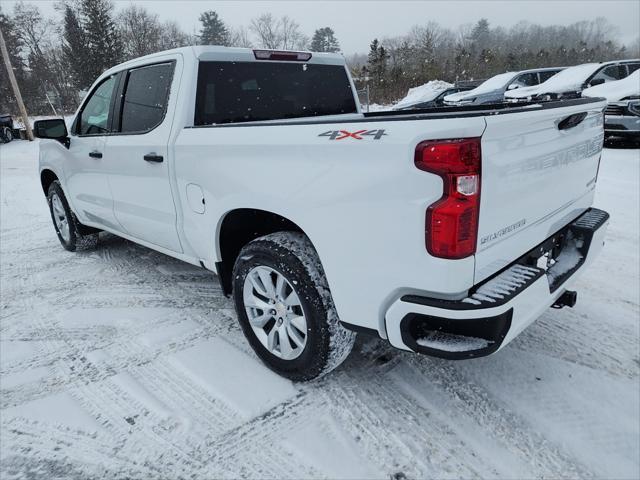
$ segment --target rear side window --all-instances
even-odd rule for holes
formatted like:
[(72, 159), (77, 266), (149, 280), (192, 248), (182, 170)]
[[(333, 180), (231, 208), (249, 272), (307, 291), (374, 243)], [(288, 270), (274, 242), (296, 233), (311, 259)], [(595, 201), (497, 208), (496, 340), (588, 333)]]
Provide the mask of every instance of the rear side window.
[(629, 75), (633, 73), (640, 68), (640, 63), (631, 63), (627, 65)]
[(120, 133), (141, 133), (150, 131), (163, 121), (166, 112), (174, 66), (173, 62), (142, 67), (129, 71), (124, 91), (124, 97), (122, 107)]
[(591, 81), (603, 79), (605, 82), (619, 80), (627, 76), (627, 71), (624, 65), (610, 65), (600, 70), (591, 80)]
[(344, 66), (274, 62), (201, 62), (199, 67), (195, 117), (195, 125), (204, 125), (294, 118), (351, 113), (355, 113), (357, 110), (350, 83)]
[(554, 70), (556, 71), (547, 71), (539, 72), (540, 79), (540, 83), (542, 83), (544, 82), (559, 72), (559, 70)]
[(529, 72), (531, 73), (526, 73), (521, 75), (517, 77), (513, 83), (519, 87), (524, 87), (533, 86), (538, 84), (538, 78), (537, 73), (533, 72)]

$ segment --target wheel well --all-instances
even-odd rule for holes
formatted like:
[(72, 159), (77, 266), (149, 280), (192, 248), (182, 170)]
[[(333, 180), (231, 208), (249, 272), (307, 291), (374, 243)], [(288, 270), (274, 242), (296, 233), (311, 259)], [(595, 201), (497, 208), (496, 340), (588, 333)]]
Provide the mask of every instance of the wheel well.
[(58, 180), (58, 178), (53, 171), (49, 170), (43, 170), (41, 173), (41, 182), (43, 190), (46, 196), (48, 194), (48, 190), (51, 184), (52, 183), (56, 180)]
[(304, 233), (300, 227), (293, 222), (275, 213), (257, 209), (238, 209), (230, 212), (225, 216), (221, 225), (219, 235), (219, 244), (221, 261), (216, 263), (216, 268), (223, 291), (226, 295), (230, 295), (232, 290), (232, 273), (235, 262), (241, 249), (249, 242), (259, 237), (281, 231), (298, 231)]

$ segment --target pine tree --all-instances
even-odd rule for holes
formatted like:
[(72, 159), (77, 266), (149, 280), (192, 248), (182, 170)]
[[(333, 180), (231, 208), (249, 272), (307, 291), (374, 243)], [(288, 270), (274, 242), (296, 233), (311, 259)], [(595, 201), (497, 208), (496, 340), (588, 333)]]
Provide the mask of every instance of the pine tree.
[(325, 27), (316, 30), (313, 36), (310, 47), (311, 51), (320, 52), (338, 52), (340, 49), (339, 43), (335, 36), (335, 32), (329, 27)]
[(121, 62), (123, 58), (123, 46), (115, 23), (113, 19), (113, 5), (111, 0), (85, 0), (81, 3), (82, 25), (85, 35), (86, 43), (85, 48), (88, 53), (86, 67), (88, 76), (95, 79), (105, 70)]
[(228, 29), (216, 11), (206, 11), (200, 15), (199, 19), (202, 24), (202, 27), (200, 31), (200, 44), (205, 45), (215, 45), (228, 46), (230, 42), (230, 35)]
[(377, 39), (374, 39), (370, 45), (370, 51), (368, 55), (368, 68), (371, 75), (371, 97), (374, 102), (379, 102), (387, 100), (383, 96), (385, 89), (384, 82), (387, 71), (387, 65), (388, 55), (385, 48), (381, 45)]
[(491, 32), (488, 20), (485, 18), (481, 18), (474, 27), (471, 34), (471, 38), (474, 43), (477, 50), (481, 50), (487, 48), (490, 40)]
[(63, 61), (66, 65), (72, 82), (77, 88), (81, 90), (89, 87), (95, 78), (90, 78), (87, 69), (87, 57), (89, 53), (87, 48), (85, 34), (73, 9), (68, 5), (65, 6), (63, 25), (64, 31), (62, 49)]

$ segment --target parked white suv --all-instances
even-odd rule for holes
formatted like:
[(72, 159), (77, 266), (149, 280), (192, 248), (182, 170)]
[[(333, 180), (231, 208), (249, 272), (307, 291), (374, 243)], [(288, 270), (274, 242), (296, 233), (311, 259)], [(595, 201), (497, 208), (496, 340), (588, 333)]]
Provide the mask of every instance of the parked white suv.
[(640, 70), (637, 70), (624, 79), (605, 83), (584, 90), (581, 95), (585, 97), (605, 98), (608, 102), (605, 112), (605, 135), (609, 137), (620, 137), (640, 142)]
[(101, 229), (217, 273), (225, 294), (233, 295), (242, 330), (260, 358), (275, 371), (294, 380), (311, 379), (338, 366), (351, 350), (356, 332), (374, 333), (401, 349), (449, 358), (469, 358), (490, 354), (503, 347), (550, 306), (574, 305), (576, 295), (567, 288), (602, 247), (608, 214), (592, 208), (603, 137), (603, 100), (583, 99), (534, 105), (466, 106), (410, 112), (362, 113), (343, 56), (333, 54), (270, 51), (201, 46), (162, 52), (118, 65), (101, 75), (78, 110), (69, 132), (61, 119), (35, 122), (40, 143), (40, 176), (60, 243), (71, 251), (94, 244)]

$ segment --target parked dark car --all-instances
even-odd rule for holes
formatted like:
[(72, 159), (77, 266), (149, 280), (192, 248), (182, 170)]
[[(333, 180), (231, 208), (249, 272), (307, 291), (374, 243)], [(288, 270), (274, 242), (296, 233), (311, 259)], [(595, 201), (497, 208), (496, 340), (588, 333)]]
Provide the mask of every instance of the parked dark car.
[(10, 114), (0, 114), (0, 142), (4, 143), (8, 143), (15, 138), (13, 120)]

